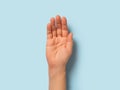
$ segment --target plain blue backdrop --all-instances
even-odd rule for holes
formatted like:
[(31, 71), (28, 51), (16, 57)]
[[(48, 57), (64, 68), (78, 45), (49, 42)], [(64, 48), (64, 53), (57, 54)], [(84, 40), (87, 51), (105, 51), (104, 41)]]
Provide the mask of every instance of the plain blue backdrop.
[(73, 32), (74, 40), (74, 49), (73, 54), (67, 66), (67, 84), (68, 90), (120, 90), (120, 0), (0, 0), (0, 90), (48, 90), (48, 68), (46, 60), (45, 52), (46, 36), (46, 25), (49, 21), (49, 18), (57, 15), (58, 14), (62, 16), (66, 16), (68, 20), (69, 30)]

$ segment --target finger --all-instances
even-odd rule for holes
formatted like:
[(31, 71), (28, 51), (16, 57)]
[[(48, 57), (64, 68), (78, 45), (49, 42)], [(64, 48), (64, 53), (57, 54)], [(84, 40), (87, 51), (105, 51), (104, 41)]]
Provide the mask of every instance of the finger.
[(68, 32), (67, 19), (64, 17), (62, 17), (62, 36), (64, 37), (68, 36)]
[(67, 42), (66, 47), (69, 52), (72, 52), (73, 42), (73, 37), (72, 33), (69, 33), (67, 38)]
[(67, 41), (67, 42), (71, 42), (73, 39), (73, 34), (71, 32), (68, 34)]
[(51, 18), (50, 21), (52, 29), (52, 33), (53, 37), (56, 37), (56, 32), (55, 19), (53, 18)]
[(58, 14), (56, 17), (56, 21), (57, 31), (57, 36), (61, 36), (62, 35), (62, 31), (61, 28), (62, 30), (61, 18)]
[(52, 39), (52, 28), (50, 23), (48, 23), (47, 26), (47, 39)]

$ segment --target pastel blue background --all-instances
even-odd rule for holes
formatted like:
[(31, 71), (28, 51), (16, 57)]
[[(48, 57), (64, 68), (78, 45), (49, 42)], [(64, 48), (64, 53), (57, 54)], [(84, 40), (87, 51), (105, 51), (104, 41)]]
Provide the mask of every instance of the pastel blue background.
[(48, 90), (48, 69), (45, 54), (46, 32), (46, 25), (49, 21), (49, 18), (55, 16), (59, 14), (62, 16), (66, 16), (68, 20), (69, 28), (73, 33), (74, 37), (74, 44), (75, 42), (73, 54), (67, 67), (67, 84), (68, 90), (120, 90), (120, 0), (0, 0), (0, 90)]

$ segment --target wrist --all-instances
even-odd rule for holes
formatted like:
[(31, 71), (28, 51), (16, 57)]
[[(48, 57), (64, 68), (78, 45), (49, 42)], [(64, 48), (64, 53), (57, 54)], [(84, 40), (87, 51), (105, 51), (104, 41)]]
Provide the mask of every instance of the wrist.
[(49, 77), (51, 78), (56, 77), (62, 75), (66, 75), (66, 66), (63, 66), (59, 67), (49, 67)]

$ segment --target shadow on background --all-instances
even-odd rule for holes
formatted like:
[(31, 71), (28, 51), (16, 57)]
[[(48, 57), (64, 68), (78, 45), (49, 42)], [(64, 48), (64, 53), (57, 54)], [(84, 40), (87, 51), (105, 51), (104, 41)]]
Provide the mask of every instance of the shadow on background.
[(72, 55), (68, 63), (67, 64), (67, 90), (71, 90), (71, 86), (70, 85), (71, 79), (72, 77), (71, 76), (74, 70), (75, 70), (75, 66), (77, 62), (77, 60), (76, 62), (78, 55), (77, 57), (78, 53), (77, 55), (77, 50), (78, 50), (76, 41), (74, 40), (73, 50)]

